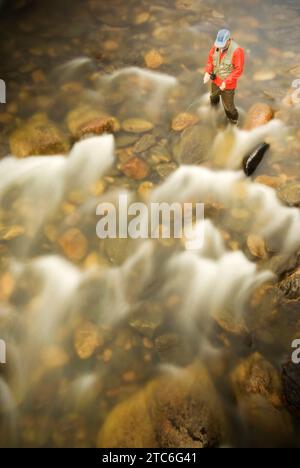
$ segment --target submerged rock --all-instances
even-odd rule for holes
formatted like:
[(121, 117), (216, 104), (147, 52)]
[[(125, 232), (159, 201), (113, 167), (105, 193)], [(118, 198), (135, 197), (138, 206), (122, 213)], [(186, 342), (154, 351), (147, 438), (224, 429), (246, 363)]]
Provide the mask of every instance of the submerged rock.
[(151, 447), (156, 448), (207, 448), (219, 446), (228, 434), (225, 419), (220, 401), (215, 388), (204, 366), (197, 364), (187, 368), (158, 378), (149, 383), (145, 388), (113, 409), (101, 430), (98, 437), (98, 447), (141, 448)]
[(259, 259), (267, 259), (268, 255), (265, 241), (262, 237), (254, 234), (250, 234), (247, 238), (247, 246), (252, 256)]
[(256, 81), (267, 81), (272, 80), (276, 77), (276, 73), (272, 70), (260, 70), (254, 74), (253, 79)]
[(153, 135), (149, 134), (144, 134), (135, 144), (133, 150), (136, 153), (141, 153), (146, 151), (155, 145), (156, 141), (156, 139)]
[(245, 335), (248, 331), (244, 317), (241, 311), (225, 306), (220, 308), (216, 309), (212, 312), (212, 317), (221, 328), (228, 333), (238, 336)]
[(123, 122), (122, 125), (123, 130), (130, 133), (145, 133), (153, 129), (154, 125), (152, 123), (142, 119), (137, 119), (132, 118), (134, 119), (128, 119)]
[(212, 129), (196, 125), (185, 129), (181, 135), (179, 141), (174, 144), (173, 150), (174, 156), (177, 162), (184, 164), (198, 164), (208, 159), (210, 147), (212, 143), (213, 139), (213, 133)]
[(97, 327), (93, 323), (86, 321), (82, 323), (78, 327), (75, 332), (74, 339), (74, 345), (76, 353), (80, 359), (84, 360), (89, 358), (93, 355), (95, 351), (101, 344)]
[(179, 132), (185, 129), (186, 128), (190, 127), (197, 123), (199, 121), (199, 117), (197, 114), (187, 113), (189, 112), (185, 112), (178, 114), (172, 121), (172, 129)]
[(118, 121), (113, 117), (107, 116), (96, 118), (87, 122), (83, 124), (78, 128), (76, 136), (79, 138), (81, 138), (87, 135), (100, 135), (104, 133), (113, 133), (117, 132), (120, 128)]
[(281, 200), (285, 203), (290, 206), (300, 206), (300, 183), (296, 182), (291, 182), (281, 186), (278, 191), (278, 195)]
[(277, 188), (283, 184), (286, 180), (286, 176), (285, 175), (275, 176), (264, 175), (260, 175), (256, 177), (254, 181), (255, 183), (259, 183), (276, 189)]
[(231, 377), (235, 394), (238, 399), (246, 396), (255, 394), (260, 395), (267, 399), (274, 407), (282, 407), (282, 391), (279, 373), (277, 371), (270, 362), (265, 359), (260, 353), (254, 353), (247, 359), (240, 364), (234, 371)]
[(287, 362), (289, 363), (283, 365), (282, 372), (282, 379), (284, 394), (287, 403), (290, 410), (294, 413), (300, 418), (300, 368), (299, 364), (295, 364), (291, 362)]
[(163, 64), (164, 60), (162, 56), (157, 50), (153, 49), (147, 53), (144, 58), (145, 60), (146, 66), (151, 69), (157, 69)]
[(73, 261), (80, 261), (86, 256), (88, 247), (88, 243), (86, 237), (82, 234), (80, 230), (76, 228), (71, 228), (64, 233), (58, 240), (58, 243), (66, 257)]
[(19, 128), (14, 131), (9, 138), (10, 148), (12, 154), (20, 158), (38, 155), (45, 155), (64, 154), (68, 152), (70, 147), (67, 140), (59, 129), (48, 118), (45, 114), (36, 114), (29, 120)]
[(69, 130), (71, 134), (75, 139), (79, 139), (88, 134), (100, 135), (105, 132), (114, 133), (120, 131), (120, 125), (116, 118), (113, 117), (98, 109), (88, 105), (84, 104), (80, 105), (68, 113), (66, 120), (67, 125)]
[(141, 159), (142, 158), (137, 157), (133, 157), (124, 163), (121, 167), (122, 172), (128, 177), (132, 179), (139, 180), (144, 179), (149, 173), (149, 168), (146, 162)]
[(251, 130), (267, 123), (274, 117), (274, 112), (271, 106), (267, 104), (263, 103), (255, 103), (250, 109), (246, 117), (246, 118), (244, 126), (245, 130)]
[(247, 440), (247, 446), (260, 447), (285, 447), (290, 445), (294, 439), (294, 431), (291, 418), (289, 414), (283, 407), (283, 400), (282, 387), (279, 372), (273, 367), (271, 363), (258, 353), (254, 353), (247, 359), (237, 366), (231, 375), (232, 388), (236, 398), (239, 412), (245, 427)]
[(286, 298), (292, 300), (299, 300), (300, 298), (300, 269), (297, 270), (297, 271), (280, 282), (279, 287), (280, 289), (283, 293)]

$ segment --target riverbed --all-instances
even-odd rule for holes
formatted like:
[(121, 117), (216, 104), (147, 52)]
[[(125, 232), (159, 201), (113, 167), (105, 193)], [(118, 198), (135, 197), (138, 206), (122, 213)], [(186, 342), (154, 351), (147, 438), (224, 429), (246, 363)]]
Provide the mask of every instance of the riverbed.
[[(297, 0), (283, 2), (247, 0), (238, 5), (231, 0), (170, 0), (140, 1), (53, 1), (35, 2), (14, 11), (1, 9), (1, 78), (6, 82), (7, 104), (0, 104), (0, 338), (6, 342), (6, 364), (0, 366), (0, 446), (28, 447), (214, 447), (299, 446), (300, 368), (291, 361), (293, 340), (300, 339), (299, 295), (300, 115), (298, 93), (300, 74), (300, 8)], [(204, 245), (196, 250), (188, 250), (185, 239), (134, 240), (130, 239), (99, 239), (96, 234), (98, 203), (107, 202), (116, 204), (124, 191), (133, 202), (197, 202), (205, 204)], [(208, 53), (217, 31), (228, 26), (234, 39), (246, 50), (245, 70), (235, 94), (241, 120), (238, 128), (229, 127), (222, 109), (212, 110), (209, 104), (209, 87), (202, 83)], [(271, 148), (253, 176), (247, 179), (242, 170), (243, 157), (264, 140)], [(263, 121), (257, 126), (249, 108), (263, 104)]]

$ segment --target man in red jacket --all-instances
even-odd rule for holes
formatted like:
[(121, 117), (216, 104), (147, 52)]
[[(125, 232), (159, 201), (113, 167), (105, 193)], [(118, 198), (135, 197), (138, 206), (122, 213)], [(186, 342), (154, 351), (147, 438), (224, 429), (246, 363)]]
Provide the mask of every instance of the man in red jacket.
[(214, 45), (210, 51), (206, 67), (206, 71), (204, 77), (204, 84), (208, 83), (210, 79), (212, 80), (210, 100), (213, 106), (219, 104), (221, 96), (225, 112), (229, 120), (233, 124), (237, 125), (239, 115), (234, 102), (235, 90), (237, 86), (237, 80), (243, 74), (244, 60), (244, 50), (231, 38), (230, 31), (223, 29), (219, 31)]

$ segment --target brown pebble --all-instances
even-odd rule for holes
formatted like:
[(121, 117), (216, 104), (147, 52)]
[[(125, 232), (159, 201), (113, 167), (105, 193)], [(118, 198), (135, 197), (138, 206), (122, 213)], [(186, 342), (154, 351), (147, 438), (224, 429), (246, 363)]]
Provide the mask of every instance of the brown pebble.
[(112, 356), (112, 350), (107, 348), (108, 349), (105, 349), (102, 356), (103, 356), (103, 361), (104, 363), (108, 363), (111, 360)]
[(142, 158), (137, 157), (133, 157), (123, 164), (121, 167), (122, 172), (128, 177), (135, 180), (139, 180), (143, 179), (148, 176), (149, 172), (149, 168), (146, 162), (141, 159)]
[(149, 338), (145, 337), (144, 339), (143, 337), (143, 346), (147, 349), (152, 349), (153, 347), (153, 343)]
[(66, 257), (74, 261), (78, 261), (82, 260), (85, 256), (87, 252), (87, 246), (88, 248), (87, 240), (83, 234), (81, 233), (79, 229), (75, 228), (71, 228), (64, 233), (59, 239), (58, 242), (64, 253)]
[(258, 127), (263, 125), (270, 121), (274, 116), (274, 112), (272, 108), (268, 104), (262, 103), (255, 103), (250, 109), (247, 115), (244, 127), (247, 130), (251, 130)]
[(151, 69), (155, 69), (159, 68), (162, 65), (164, 61), (162, 56), (157, 50), (153, 49), (147, 53), (144, 58), (145, 60), (146, 66)]
[(135, 372), (133, 371), (126, 371), (122, 376), (123, 381), (127, 383), (131, 383), (135, 381), (137, 377)]

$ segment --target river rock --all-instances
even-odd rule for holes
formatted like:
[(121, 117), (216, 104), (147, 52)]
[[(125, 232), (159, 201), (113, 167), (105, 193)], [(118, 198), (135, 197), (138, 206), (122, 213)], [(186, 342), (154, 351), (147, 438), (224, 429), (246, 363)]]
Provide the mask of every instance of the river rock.
[(100, 135), (104, 133), (113, 133), (117, 132), (120, 128), (118, 121), (113, 117), (107, 116), (100, 117), (90, 120), (83, 124), (78, 128), (76, 136), (79, 138), (81, 138), (87, 135)]
[(196, 364), (173, 374), (163, 376), (153, 380), (142, 390), (114, 408), (106, 420), (98, 436), (98, 447), (145, 448), (149, 447), (154, 448), (205, 448), (216, 447), (223, 443), (228, 432), (222, 407), (215, 388), (204, 366)]
[(122, 163), (121, 169), (124, 174), (128, 177), (135, 180), (140, 180), (146, 178), (149, 173), (149, 168), (147, 163), (140, 158), (138, 157), (132, 157), (132, 158), (123, 164)]
[(295, 300), (299, 301), (300, 299), (300, 267), (296, 272), (290, 275), (279, 283), (279, 287), (280, 289), (283, 293), (286, 298), (290, 300)]
[(270, 70), (260, 70), (254, 74), (253, 79), (256, 81), (268, 81), (273, 79), (276, 77), (276, 73), (274, 71)]
[(280, 199), (285, 203), (290, 206), (296, 206), (296, 207), (300, 206), (300, 183), (296, 182), (289, 182), (289, 183), (282, 185), (277, 192)]
[(145, 60), (146, 66), (151, 69), (157, 69), (163, 64), (164, 60), (162, 56), (157, 50), (153, 49), (147, 53), (144, 58)]
[(243, 314), (239, 311), (229, 307), (224, 306), (219, 308), (212, 311), (212, 317), (221, 328), (228, 333), (232, 335), (240, 336), (245, 335), (248, 331), (245, 320)]
[(137, 14), (134, 20), (134, 24), (139, 25), (143, 24), (149, 21), (150, 17), (150, 13), (146, 11), (145, 11)]
[(274, 116), (274, 112), (271, 106), (267, 104), (263, 103), (255, 103), (250, 109), (246, 117), (244, 128), (246, 130), (250, 130), (256, 128), (265, 124), (271, 120)]
[(252, 256), (259, 259), (267, 259), (268, 257), (265, 240), (260, 236), (254, 234), (250, 234), (247, 238), (247, 246)]
[(231, 380), (233, 384), (235, 394), (238, 399), (250, 395), (260, 395), (267, 399), (274, 407), (282, 407), (282, 388), (279, 374), (269, 361), (267, 361), (260, 353), (253, 353), (250, 357), (239, 364), (231, 375)]
[(295, 364), (291, 362), (287, 362), (289, 363), (284, 364), (282, 370), (282, 379), (284, 395), (286, 401), (290, 410), (294, 413), (300, 418), (300, 368), (299, 364)]
[(88, 245), (86, 237), (82, 234), (80, 230), (76, 228), (71, 228), (64, 233), (58, 240), (59, 245), (63, 251), (66, 257), (73, 261), (80, 261), (86, 256)]
[(172, 121), (172, 129), (179, 132), (183, 130), (196, 124), (199, 120), (199, 116), (197, 114), (187, 113), (189, 112), (185, 112), (178, 114)]
[(208, 159), (210, 147), (212, 143), (213, 139), (213, 131), (208, 128), (196, 125), (185, 129), (182, 133), (179, 140), (174, 144), (173, 149), (174, 157), (178, 163), (185, 164), (198, 164)]
[(149, 134), (144, 134), (135, 144), (133, 150), (136, 153), (141, 153), (146, 151), (155, 145), (156, 141), (155, 137), (153, 135)]
[(88, 321), (85, 321), (76, 329), (74, 337), (74, 345), (76, 353), (80, 359), (84, 360), (90, 358), (94, 354), (95, 350), (99, 347), (101, 343), (99, 337), (98, 328), (92, 323)]
[(263, 356), (258, 353), (254, 353), (247, 359), (237, 366), (231, 375), (232, 388), (236, 398), (239, 412), (245, 427), (248, 444), (254, 447), (285, 447), (289, 445), (294, 438), (294, 431), (291, 418), (287, 411), (283, 407), (283, 398), (281, 381), (278, 371)]
[(108, 238), (103, 241), (104, 245), (104, 251), (108, 259), (111, 263), (119, 265), (122, 264), (127, 257), (129, 253), (130, 247), (129, 239), (117, 238)]
[(286, 176), (284, 174), (279, 176), (260, 175), (255, 178), (254, 182), (257, 183), (263, 184), (276, 189), (277, 188), (283, 184), (286, 180)]
[(138, 141), (139, 135), (137, 134), (120, 133), (116, 135), (116, 139), (115, 140), (117, 149), (118, 148), (125, 148), (132, 145)]
[(144, 133), (148, 132), (153, 129), (154, 125), (152, 123), (142, 119), (132, 118), (134, 119), (128, 119), (123, 122), (122, 125), (123, 130), (130, 133)]
[(113, 117), (108, 115), (104, 112), (99, 109), (93, 107), (89, 105), (84, 104), (77, 107), (69, 112), (66, 118), (67, 126), (72, 136), (77, 139), (87, 134), (100, 134), (106, 131), (111, 132), (117, 132), (120, 128), (118, 121)]
[(70, 147), (68, 142), (60, 130), (56, 127), (54, 123), (49, 120), (45, 114), (37, 114), (12, 133), (9, 139), (11, 153), (17, 157), (21, 158), (29, 156), (42, 155), (64, 154), (68, 152)]
[(179, 167), (174, 163), (165, 163), (161, 164), (158, 164), (155, 168), (156, 171), (161, 178), (165, 178), (167, 177), (177, 169)]

